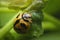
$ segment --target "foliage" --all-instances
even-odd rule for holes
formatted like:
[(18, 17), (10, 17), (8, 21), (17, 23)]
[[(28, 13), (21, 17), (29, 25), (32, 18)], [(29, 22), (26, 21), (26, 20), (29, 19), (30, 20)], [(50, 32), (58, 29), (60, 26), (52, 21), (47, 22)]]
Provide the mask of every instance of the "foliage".
[[(21, 0), (14, 0), (9, 2), (7, 6), (6, 4), (3, 5), (2, 6), (0, 6), (0, 40), (25, 40), (25, 39), (28, 40), (29, 39), (31, 40), (31, 39), (34, 39), (34, 40), (40, 40), (40, 36), (39, 35), (43, 34), (43, 30), (45, 30), (45, 31), (57, 31), (58, 30), (59, 31), (60, 30), (60, 20), (57, 19), (58, 19), (52, 16), (52, 13), (54, 15), (54, 14), (57, 14), (57, 11), (59, 13), (59, 10), (60, 10), (60, 6), (59, 6), (60, 0), (48, 0), (48, 1), (44, 0), (44, 2), (43, 3), (37, 3), (37, 4), (35, 4), (36, 3), (36, 0), (35, 1), (29, 0), (27, 2), (23, 3), (24, 0), (21, 1)], [(32, 29), (30, 29), (29, 33), (26, 34), (18, 34), (12, 29), (13, 26), (12, 26), (14, 22), (15, 17), (17, 16), (19, 13), (25, 12), (26, 11), (33, 13), (32, 15), (34, 16), (32, 18), (34, 22), (34, 23), (32, 23)], [(20, 11), (18, 14), (17, 12)], [(21, 5), (21, 3), (24, 5)], [(15, 5), (18, 5), (18, 6), (15, 6)], [(43, 22), (42, 22), (42, 19), (43, 19)], [(5, 8), (2, 7), (4, 6)], [(6, 7), (8, 7), (7, 9)], [(9, 10), (8, 8), (10, 8)], [(13, 9), (15, 9), (14, 11)], [(11, 20), (11, 18), (13, 19)], [(41, 24), (41, 22), (43, 23)], [(42, 27), (44, 28), (42, 29)], [(18, 1), (18, 2), (15, 2)], [(23, 11), (20, 10), (23, 10)], [(25, 9), (25, 8), (27, 8)], [(17, 10), (19, 10), (17, 11)], [(42, 11), (44, 11), (42, 12)], [(42, 14), (42, 13), (44, 13)], [(44, 14), (44, 16), (43, 15)], [(43, 18), (43, 17), (45, 17)], [(37, 23), (37, 22), (39, 22)], [(39, 27), (39, 26), (41, 26)], [(39, 28), (41, 28), (39, 29)], [(38, 2), (38, 1), (37, 1)], [(48, 3), (48, 4), (47, 4)], [(3, 8), (3, 9), (2, 8)], [(44, 9), (43, 8), (44, 8)], [(38, 9), (39, 9), (39, 10)], [(42, 9), (43, 9), (43, 10)], [(34, 10), (34, 11), (33, 10)], [(58, 14), (59, 15), (59, 14)], [(14, 16), (14, 17), (13, 17)], [(4, 17), (4, 18), (3, 17)], [(13, 18), (12, 17), (13, 17)], [(3, 19), (2, 18), (3, 18)], [(9, 21), (9, 22), (8, 21)], [(8, 22), (8, 23), (7, 23)], [(42, 29), (42, 30), (41, 30)], [(24, 38), (24, 39), (23, 39)]]

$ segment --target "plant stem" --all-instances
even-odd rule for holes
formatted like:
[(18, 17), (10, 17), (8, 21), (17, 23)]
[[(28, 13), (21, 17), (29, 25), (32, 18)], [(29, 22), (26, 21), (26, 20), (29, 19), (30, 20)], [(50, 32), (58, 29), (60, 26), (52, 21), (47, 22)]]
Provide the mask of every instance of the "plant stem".
[(42, 25), (43, 29), (46, 30), (51, 31), (55, 31), (56, 29), (56, 25), (54, 23), (47, 21), (48, 22), (44, 21), (43, 20)]
[(4, 37), (13, 27), (13, 24), (16, 17), (19, 13), (22, 13), (22, 11), (20, 11), (9, 21), (6, 25), (5, 24), (1, 30), (0, 28), (0, 39)]
[(52, 16), (48, 14), (44, 13), (44, 20), (49, 21), (53, 23), (57, 26), (59, 27), (55, 27), (58, 29), (60, 26), (60, 21)]

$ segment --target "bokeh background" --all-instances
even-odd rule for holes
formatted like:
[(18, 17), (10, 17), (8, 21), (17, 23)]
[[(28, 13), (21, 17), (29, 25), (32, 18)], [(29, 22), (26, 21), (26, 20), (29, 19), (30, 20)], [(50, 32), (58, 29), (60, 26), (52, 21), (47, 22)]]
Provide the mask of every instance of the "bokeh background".
[[(44, 1), (42, 3), (44, 4), (40, 6), (44, 6), (44, 8), (42, 9), (44, 17), (42, 24), (43, 30), (44, 28), (44, 33), (40, 36), (40, 40), (60, 40), (60, 0), (36, 0), (39, 1)], [(16, 14), (19, 10), (23, 10), (28, 7), (29, 7), (29, 4), (30, 6), (33, 1), (34, 3), (34, 0), (0, 0), (0, 36), (1, 40), (15, 40), (13, 39), (18, 40), (17, 38), (19, 37), (18, 34), (16, 34), (13, 30), (13, 29), (8, 32), (5, 31), (8, 29), (8, 26), (7, 28), (3, 25), (5, 25), (11, 20), (14, 15), (16, 15)], [(37, 6), (38, 6), (38, 5), (37, 4)], [(9, 29), (10, 29), (11, 28), (9, 28)]]

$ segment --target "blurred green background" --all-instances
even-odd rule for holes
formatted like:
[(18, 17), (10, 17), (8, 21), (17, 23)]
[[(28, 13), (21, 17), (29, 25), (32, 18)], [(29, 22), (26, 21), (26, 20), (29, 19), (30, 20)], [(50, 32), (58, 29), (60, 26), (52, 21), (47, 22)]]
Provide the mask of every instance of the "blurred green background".
[[(44, 32), (42, 36), (40, 36), (40, 40), (60, 40), (60, 0), (42, 0), (44, 4), (44, 8), (43, 8), (43, 15), (44, 15), (44, 18), (42, 23), (42, 26), (44, 30)], [(2, 29), (4, 29), (4, 25), (6, 25), (6, 23), (12, 19), (12, 17), (14, 17), (14, 15), (16, 15), (19, 10), (22, 10), (28, 7), (34, 0), (28, 0), (27, 2), (26, 0), (18, 0), (18, 1), (17, 0), (13, 0), (13, 1), (12, 0), (0, 0), (0, 31), (2, 30), (3, 31)], [(0, 37), (2, 34), (5, 34), (3, 35), (4, 37), (3, 36), (1, 40), (14, 40), (15, 39), (15, 40), (18, 40), (17, 38), (19, 37), (19, 34), (16, 33), (14, 34), (13, 30), (11, 30), (10, 32), (8, 32), (6, 34), (4, 32), (6, 32), (6, 31), (3, 32), (0, 32)], [(16, 4), (17, 6), (15, 6)], [(7, 30), (6, 28), (5, 30)], [(12, 6), (12, 5), (14, 5)], [(5, 36), (4, 36), (5, 35)]]

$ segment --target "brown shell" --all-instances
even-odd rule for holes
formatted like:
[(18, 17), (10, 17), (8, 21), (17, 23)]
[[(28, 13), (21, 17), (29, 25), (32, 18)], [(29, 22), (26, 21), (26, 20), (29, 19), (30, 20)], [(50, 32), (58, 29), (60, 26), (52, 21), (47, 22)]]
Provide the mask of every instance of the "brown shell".
[(32, 22), (33, 21), (29, 21), (32, 19), (29, 20), (28, 18), (29, 22), (27, 22), (22, 19), (21, 20), (22, 14), (19, 14), (17, 18), (16, 19), (16, 20), (14, 24), (14, 30), (18, 33), (24, 33), (28, 32), (29, 28), (30, 30), (30, 25)]

